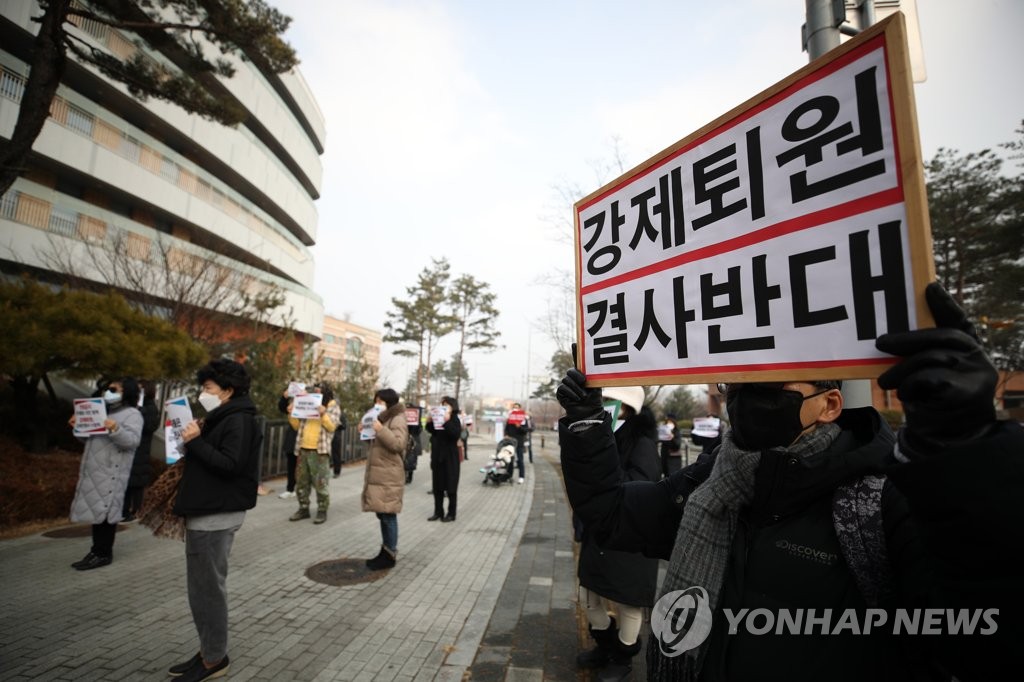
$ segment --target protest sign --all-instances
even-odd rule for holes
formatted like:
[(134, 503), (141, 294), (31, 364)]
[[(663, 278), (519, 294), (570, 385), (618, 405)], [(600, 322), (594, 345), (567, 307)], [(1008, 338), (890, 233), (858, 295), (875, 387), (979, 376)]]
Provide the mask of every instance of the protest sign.
[(574, 208), (579, 367), (596, 386), (820, 378), (873, 378), (896, 360), (873, 347), (876, 336), (932, 325), (922, 291), (933, 278), (930, 232), (902, 16), (897, 13), (578, 202)]
[(108, 431), (104, 424), (107, 418), (106, 404), (102, 398), (87, 398), (85, 399), (74, 399), (73, 404), (74, 408), (75, 424), (73, 430), (74, 436), (89, 437), (96, 435), (106, 435)]
[(407, 426), (415, 426), (420, 425), (421, 408), (417, 407), (406, 407), (405, 413)]
[(662, 423), (657, 426), (658, 440), (662, 442), (672, 441), (674, 427), (670, 424), (666, 423)]
[(716, 417), (693, 418), (693, 423), (692, 434), (700, 437), (711, 438), (715, 438), (719, 435), (720, 431), (721, 420)]
[(290, 382), (287, 388), (286, 392), (288, 397), (294, 398), (296, 396), (301, 395), (306, 393), (306, 384), (301, 382)]
[(430, 407), (430, 415), (435, 429), (442, 429), (446, 420), (446, 408), (443, 406)]
[(323, 394), (317, 393), (297, 395), (295, 395), (292, 409), (290, 416), (299, 419), (320, 419), (319, 407), (322, 405)]
[(521, 409), (513, 409), (508, 413), (507, 424), (515, 426), (520, 426), (526, 421), (526, 412)]
[(193, 421), (193, 416), (189, 402), (185, 396), (180, 396), (168, 399), (165, 403), (165, 443), (166, 463), (170, 465), (178, 461), (185, 453), (185, 444), (180, 434), (185, 426)]
[(360, 440), (374, 440), (376, 436), (376, 432), (373, 428), (373, 423), (381, 412), (383, 408), (378, 405), (374, 405), (371, 409), (367, 411), (361, 419), (360, 424)]

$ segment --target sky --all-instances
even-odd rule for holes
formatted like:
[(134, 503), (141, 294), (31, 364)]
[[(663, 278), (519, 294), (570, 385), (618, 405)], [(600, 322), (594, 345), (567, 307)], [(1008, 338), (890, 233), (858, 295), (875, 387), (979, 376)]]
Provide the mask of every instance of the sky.
[[(803, 0), (637, 0), (630, 2), (571, 0), (270, 0), (294, 21), (286, 35), (301, 60), (300, 68), (325, 116), (327, 135), (317, 237), (315, 291), (324, 298), (326, 314), (382, 331), (393, 298), (401, 297), (433, 259), (447, 258), (455, 275), (468, 274), (488, 284), (497, 297), (502, 349), (466, 355), (474, 393), (523, 400), (541, 380), (556, 345), (548, 331), (552, 312), (563, 309), (564, 296), (552, 283), (573, 269), (572, 204), (562, 196), (573, 187), (587, 194), (696, 130), (808, 63), (799, 38), (805, 10)], [(915, 86), (920, 143), (926, 161), (941, 147), (972, 153), (1013, 139), (1024, 116), (1024, 45), (1018, 30), (1024, 23), (1024, 3), (1017, 0), (917, 0), (927, 80)], [(381, 381), (402, 391), (416, 362), (393, 354), (395, 345), (383, 345)], [(452, 359), (457, 342), (453, 335), (441, 342), (433, 359)]]

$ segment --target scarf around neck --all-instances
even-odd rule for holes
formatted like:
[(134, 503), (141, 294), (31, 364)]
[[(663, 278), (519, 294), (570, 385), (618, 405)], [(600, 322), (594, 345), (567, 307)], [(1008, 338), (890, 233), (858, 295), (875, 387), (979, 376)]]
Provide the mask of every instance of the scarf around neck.
[[(731, 549), (741, 510), (750, 504), (754, 495), (755, 475), (763, 452), (742, 450), (736, 446), (730, 431), (725, 434), (709, 478), (691, 494), (686, 503), (673, 548), (667, 573), (659, 597), (690, 588), (703, 588), (707, 594), (708, 620), (693, 625), (711, 627), (710, 615), (718, 608)], [(707, 649), (707, 633), (702, 643), (672, 657), (664, 655), (657, 635), (649, 638), (647, 655), (649, 680), (697, 680)], [(819, 425), (788, 448), (773, 450), (801, 458), (821, 452), (829, 448), (842, 431), (836, 423)], [(651, 615), (664, 621), (669, 604), (660, 600)]]

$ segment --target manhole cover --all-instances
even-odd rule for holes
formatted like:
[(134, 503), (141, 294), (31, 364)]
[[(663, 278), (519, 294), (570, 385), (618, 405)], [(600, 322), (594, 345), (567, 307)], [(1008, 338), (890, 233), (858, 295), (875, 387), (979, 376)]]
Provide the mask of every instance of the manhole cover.
[(333, 586), (344, 586), (375, 581), (388, 573), (384, 570), (372, 571), (366, 567), (365, 559), (353, 558), (343, 558), (317, 563), (307, 569), (306, 576), (316, 582)]
[[(91, 537), (92, 525), (74, 525), (59, 528), (48, 531), (42, 534), (44, 537), (61, 539)], [(116, 529), (116, 533), (127, 529), (126, 526), (119, 524)]]

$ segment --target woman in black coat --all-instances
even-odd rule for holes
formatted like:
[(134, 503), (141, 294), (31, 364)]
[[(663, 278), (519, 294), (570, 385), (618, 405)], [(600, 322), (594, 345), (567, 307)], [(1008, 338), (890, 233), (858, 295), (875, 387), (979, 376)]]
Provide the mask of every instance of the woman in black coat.
[[(452, 522), (456, 520), (457, 502), (457, 493), (460, 471), (458, 448), (462, 427), (458, 416), (459, 408), (456, 398), (445, 396), (440, 403), (445, 410), (445, 420), (441, 428), (436, 428), (432, 418), (427, 421), (426, 429), (431, 435), (431, 457), (432, 487), (435, 505), (434, 513), (427, 521)], [(449, 503), (448, 514), (444, 514), (443, 501), (447, 492)]]
[(140, 409), (143, 419), (143, 425), (140, 444), (135, 451), (124, 504), (124, 521), (133, 521), (142, 505), (144, 488), (150, 483), (152, 468), (150, 458), (152, 438), (154, 433), (160, 425), (160, 412), (156, 405), (155, 398), (155, 385), (148, 381), (140, 384), (143, 389), (143, 403)]
[[(578, 570), (580, 601), (586, 610), (591, 635), (598, 646), (577, 656), (578, 666), (586, 668), (604, 668), (601, 679), (625, 679), (631, 671), (631, 660), (640, 650), (639, 634), (643, 618), (643, 609), (653, 606), (657, 585), (658, 560), (645, 557), (640, 554), (610, 550), (598, 546), (592, 534), (583, 527)], [(644, 392), (641, 387), (613, 387), (604, 389), (604, 401), (621, 401), (619, 418), (614, 435), (624, 481), (657, 481), (661, 478), (661, 464), (659, 460), (656, 419), (651, 409), (643, 406)]]

